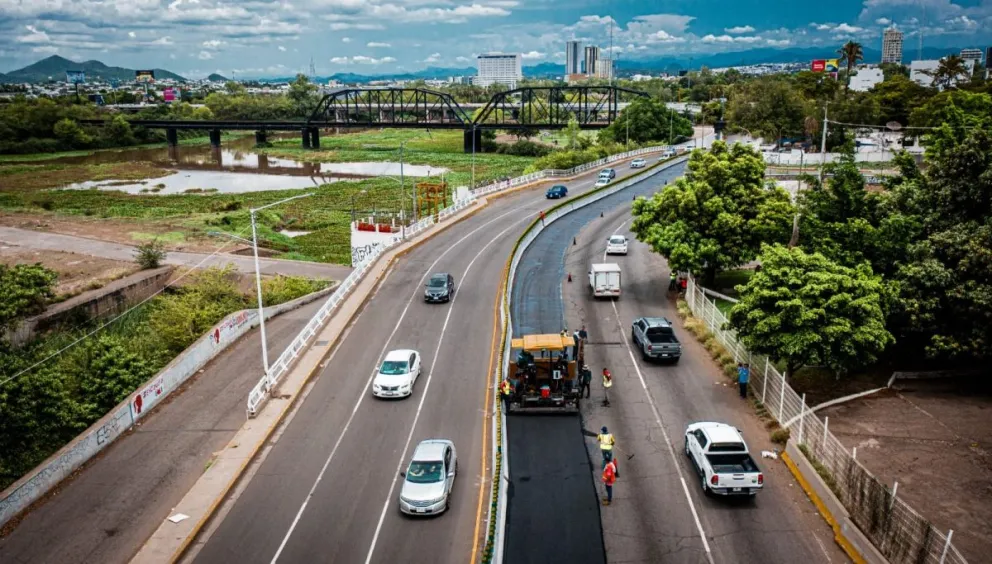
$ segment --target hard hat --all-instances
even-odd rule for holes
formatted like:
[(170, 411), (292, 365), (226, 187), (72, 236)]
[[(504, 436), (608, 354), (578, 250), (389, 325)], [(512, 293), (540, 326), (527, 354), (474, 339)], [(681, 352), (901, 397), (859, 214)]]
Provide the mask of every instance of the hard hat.
[(608, 432), (608, 430), (606, 426), (603, 426), (601, 429), (602, 433), (604, 433), (604, 434)]

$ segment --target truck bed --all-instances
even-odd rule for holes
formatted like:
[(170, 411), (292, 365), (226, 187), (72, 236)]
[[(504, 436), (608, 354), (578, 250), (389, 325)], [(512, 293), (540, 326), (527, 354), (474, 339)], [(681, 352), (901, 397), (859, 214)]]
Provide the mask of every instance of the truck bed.
[(754, 473), (760, 472), (757, 466), (749, 454), (743, 453), (730, 453), (728, 454), (710, 454), (706, 455), (708, 461), (712, 469), (715, 474), (731, 474)]

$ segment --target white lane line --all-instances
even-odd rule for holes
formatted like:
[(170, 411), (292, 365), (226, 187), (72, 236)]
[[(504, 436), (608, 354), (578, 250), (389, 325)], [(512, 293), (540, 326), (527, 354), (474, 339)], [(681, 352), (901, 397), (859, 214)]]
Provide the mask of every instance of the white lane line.
[[(670, 438), (666, 430), (661, 416), (640, 369), (638, 362), (630, 346), (630, 341), (623, 337), (625, 328), (621, 320), (615, 300), (611, 302), (618, 326), (626, 348), (645, 395), (651, 408), (657, 424), (663, 434), (664, 439), (674, 465), (678, 473), (684, 494), (690, 508), (708, 560), (710, 564), (715, 564), (713, 556), (704, 530), (696, 508), (689, 491), (682, 469), (680, 461), (675, 452)], [(628, 218), (613, 231), (614, 235), (627, 224), (633, 218)], [(604, 261), (606, 255), (604, 250)]]
[[(378, 358), (376, 365), (361, 392), (351, 412), (347, 421), (317, 477), (270, 562), (275, 564), (288, 542), (324, 475), (349, 429), (362, 403), (367, 395), (367, 391), (392, 340), (402, 323), (413, 301), (419, 294), (425, 280), (435, 267), (449, 252), (474, 235), (479, 231), (509, 215), (519, 212), (523, 208), (535, 205), (531, 202), (510, 210), (498, 216), (476, 228), (448, 247), (426, 270), (404, 308), (392, 331), (386, 340)], [(453, 301), (458, 299), (458, 291)]]
[[(426, 383), (421, 394), (421, 398), (403, 450), (401, 455), (380, 515), (369, 549), (365, 563), (370, 564), (385, 517), (392, 500), (392, 496), (399, 474), (402, 468), (429, 390), (436, 364), (440, 356), (440, 350), (448, 324), (460, 294), (456, 292), (448, 311), (440, 334)], [(489, 242), (477, 252), (466, 268), (461, 277), (463, 282), (467, 279), (469, 272), (476, 261), (490, 245), (499, 240), (508, 231), (523, 221), (527, 221), (530, 217), (526, 217), (515, 222), (498, 234)]]

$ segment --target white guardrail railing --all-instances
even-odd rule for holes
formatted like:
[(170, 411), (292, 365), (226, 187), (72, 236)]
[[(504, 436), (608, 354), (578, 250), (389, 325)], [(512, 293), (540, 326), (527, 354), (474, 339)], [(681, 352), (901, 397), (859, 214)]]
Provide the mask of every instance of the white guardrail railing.
[[(522, 257), (529, 246), (550, 224), (570, 213), (610, 196), (665, 170), (689, 160), (687, 156), (674, 159), (633, 178), (623, 180), (609, 188), (584, 196), (580, 196), (547, 214), (543, 223), (536, 223), (532, 229), (525, 234), (511, 260), (501, 310), (502, 331), (506, 334), (503, 352), (503, 361), (492, 383), (496, 390), (497, 410), (500, 410), (498, 387), (500, 382), (507, 377), (511, 360), (511, 344), (513, 336), (512, 314), (509, 306), (516, 270)], [(498, 454), (494, 448), (493, 459), (493, 468), (500, 468), (499, 476), (494, 476), (494, 487), (498, 487), (496, 514), (489, 517), (496, 522), (493, 550), (492, 563), (501, 564), (503, 555), (503, 536), (505, 527), (507, 498), (504, 483), (509, 483), (508, 445), (505, 424), (505, 417), (500, 417), (501, 437)], [(590, 163), (585, 170), (603, 165)], [(498, 462), (497, 455), (502, 454), (502, 460)]]
[[(434, 216), (428, 216), (407, 228), (404, 235), (397, 235), (388, 244), (379, 246), (363, 259), (329, 297), (315, 315), (270, 367), (268, 371), (251, 390), (247, 402), (247, 414), (249, 418), (255, 416), (279, 381), (291, 368), (296, 359), (307, 350), (309, 341), (315, 337), (330, 316), (383, 254), (407, 238), (414, 237), (434, 225)], [(671, 146), (660, 146), (639, 149), (614, 155), (566, 170), (544, 170), (480, 187), (469, 191), (469, 196), (438, 212), (439, 222), (473, 204), (478, 197), (549, 178), (573, 176), (594, 168), (643, 154), (668, 150)]]

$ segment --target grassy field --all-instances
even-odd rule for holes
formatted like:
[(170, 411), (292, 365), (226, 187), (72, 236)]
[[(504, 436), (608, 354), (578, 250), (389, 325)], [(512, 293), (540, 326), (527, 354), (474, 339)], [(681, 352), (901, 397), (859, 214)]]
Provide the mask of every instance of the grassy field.
[[(95, 149), (57, 152), (51, 153), (13, 154), (0, 155), (0, 163), (21, 162), (39, 162), (69, 157), (79, 157), (108, 152), (115, 152), (138, 149), (147, 149), (164, 148), (168, 146), (166, 142), (105, 149)], [(180, 146), (206, 145), (210, 142), (209, 135), (182, 138), (178, 141)], [(253, 132), (237, 131), (233, 132), (223, 132), (222, 140), (231, 140), (253, 135)]]
[[(171, 172), (150, 163), (135, 162), (94, 165), (70, 165), (40, 162), (36, 164), (0, 164), (0, 211), (47, 216), (52, 224), (67, 216), (128, 222), (131, 233), (169, 232), (167, 243), (207, 239), (208, 231), (219, 231), (246, 236), (249, 225), (248, 210), (306, 192), (314, 195), (259, 214), (259, 239), (285, 258), (351, 264), (349, 231), (353, 205), (360, 216), (376, 212), (380, 221), (388, 221), (391, 214), (412, 215), (412, 184), (422, 179), (410, 178), (402, 191), (395, 178), (386, 177), (330, 183), (305, 190), (290, 189), (238, 194), (207, 193), (168, 195), (133, 195), (119, 191), (97, 190), (58, 190), (53, 188), (88, 180), (146, 181), (151, 190), (155, 179)], [(445, 178), (450, 187), (470, 184), (473, 157), (462, 152), (462, 132), (434, 132), (385, 130), (325, 137), (320, 150), (303, 150), (298, 140), (278, 140), (264, 152), (301, 161), (320, 162), (399, 161), (398, 144), (405, 141), (404, 161), (411, 164), (424, 164), (451, 169)], [(477, 153), (475, 161), (477, 182), (520, 174), (533, 158)], [(311, 232), (293, 239), (277, 232), (284, 229)]]

